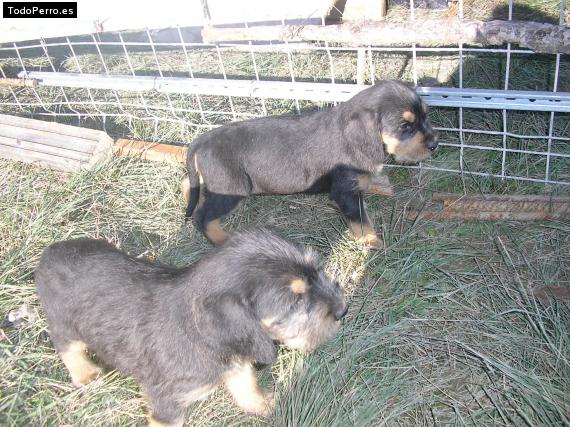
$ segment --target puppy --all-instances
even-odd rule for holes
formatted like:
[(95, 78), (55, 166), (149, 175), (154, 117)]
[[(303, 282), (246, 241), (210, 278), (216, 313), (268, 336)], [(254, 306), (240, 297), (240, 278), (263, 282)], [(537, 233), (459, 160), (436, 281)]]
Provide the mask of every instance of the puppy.
[(397, 81), (383, 81), (359, 93), (349, 100), (329, 110), (293, 116), (275, 116), (233, 123), (214, 129), (199, 137), (192, 145), (187, 158), (188, 173), (183, 182), (183, 192), (188, 203), (186, 217), (190, 218), (198, 205), (194, 218), (197, 227), (214, 245), (222, 242), (228, 237), (220, 225), (220, 218), (229, 213), (244, 197), (253, 194), (329, 193), (332, 200), (338, 207), (348, 222), (352, 234), (357, 241), (374, 248), (380, 248), (383, 244), (367, 214), (362, 195), (370, 186), (371, 178), (381, 170), (386, 152), (400, 162), (412, 163), (427, 159), (438, 145), (426, 115), (427, 108), (413, 89)]
[(276, 357), (275, 340), (293, 349), (311, 351), (331, 337), (339, 329), (339, 321), (348, 312), (342, 289), (328, 279), (320, 268), (315, 253), (280, 237), (271, 229), (263, 228), (234, 234), (227, 242), (190, 267), (177, 269), (158, 265), (129, 256), (104, 241), (85, 239), (58, 242), (45, 249), (35, 273), (36, 286), (46, 315), (52, 340), (75, 385), (84, 386), (99, 376), (102, 371), (86, 355), (87, 348), (96, 353), (98, 358), (126, 374), (132, 375), (141, 382), (153, 408), (148, 425), (182, 426), (185, 410), (190, 403), (207, 397), (220, 383), (225, 385), (237, 404), (245, 411), (267, 416), (273, 407), (270, 394), (260, 389), (256, 379), (254, 365), (270, 365)]

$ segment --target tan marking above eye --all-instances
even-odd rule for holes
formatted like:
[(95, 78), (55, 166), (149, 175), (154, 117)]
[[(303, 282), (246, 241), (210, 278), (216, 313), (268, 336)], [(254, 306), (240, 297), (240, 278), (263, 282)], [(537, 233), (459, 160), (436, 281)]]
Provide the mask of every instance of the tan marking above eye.
[(410, 111), (406, 111), (402, 114), (402, 118), (406, 121), (411, 123), (415, 122), (416, 116), (413, 112)]
[(292, 280), (290, 284), (290, 288), (292, 292), (298, 294), (302, 294), (306, 292), (306, 286), (307, 288), (306, 282), (302, 279), (299, 278)]

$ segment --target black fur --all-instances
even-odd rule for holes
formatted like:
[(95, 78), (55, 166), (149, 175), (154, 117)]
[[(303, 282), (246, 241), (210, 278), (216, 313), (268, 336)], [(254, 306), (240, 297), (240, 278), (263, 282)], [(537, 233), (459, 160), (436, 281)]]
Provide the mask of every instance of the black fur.
[[(183, 397), (194, 390), (222, 382), (225, 374), (237, 365), (252, 364), (271, 365), (276, 355), (273, 339), (294, 347), (295, 339), (302, 337), (301, 349), (311, 350), (329, 338), (338, 329), (338, 320), (347, 312), (342, 289), (325, 277), (313, 252), (280, 237), (272, 230), (264, 228), (235, 234), (224, 244), (190, 267), (176, 269), (131, 257), (104, 241), (82, 239), (58, 242), (45, 249), (35, 273), (36, 284), (56, 350), (62, 355), (72, 342), (82, 342), (107, 364), (135, 377), (143, 384), (153, 407), (153, 419), (179, 425), (187, 403)], [(298, 277), (308, 284), (304, 294), (292, 292), (290, 283)]]
[[(187, 162), (191, 190), (186, 216), (190, 217), (196, 208), (200, 190), (199, 179), (203, 178), (204, 201), (198, 208), (195, 217), (198, 228), (205, 233), (209, 222), (226, 214), (244, 197), (253, 194), (279, 194), (328, 192), (348, 221), (371, 225), (364, 210), (359, 178), (372, 176), (380, 170), (385, 158), (383, 139), (389, 136), (400, 141), (393, 154), (399, 161), (412, 162), (424, 160), (437, 145), (422, 102), (413, 89), (399, 82), (384, 81), (359, 93), (349, 100), (329, 110), (292, 116), (277, 116), (233, 123), (207, 132), (196, 140), (189, 151)], [(405, 111), (413, 113), (416, 119), (413, 123), (403, 121), (402, 116)], [(408, 152), (415, 137), (419, 141), (413, 153)]]

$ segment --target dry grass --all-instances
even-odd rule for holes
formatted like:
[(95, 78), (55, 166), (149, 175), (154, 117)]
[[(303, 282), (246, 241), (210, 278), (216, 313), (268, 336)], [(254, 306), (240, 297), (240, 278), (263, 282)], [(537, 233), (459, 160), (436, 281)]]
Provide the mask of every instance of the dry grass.
[[(225, 223), (232, 230), (255, 224), (274, 224), (292, 239), (315, 247), (325, 259), (327, 271), (344, 286), (350, 296), (350, 312), (338, 337), (311, 356), (282, 349), (276, 365), (261, 374), (263, 383), (275, 387), (277, 399), (274, 417), (269, 420), (252, 419), (240, 413), (223, 390), (189, 409), (188, 425), (362, 426), (367, 425), (570, 425), (569, 306), (559, 302), (544, 304), (532, 298), (532, 288), (570, 285), (570, 223), (440, 223), (403, 220), (408, 205), (427, 205), (431, 191), (503, 192), (568, 194), (568, 188), (391, 168), (389, 172), (398, 192), (394, 198), (367, 197), (369, 209), (388, 246), (377, 254), (363, 250), (348, 239), (344, 222), (325, 196), (254, 197), (247, 200)], [(136, 382), (113, 371), (84, 390), (75, 390), (52, 347), (33, 283), (33, 271), (43, 247), (57, 240), (86, 236), (108, 239), (129, 252), (176, 265), (186, 265), (199, 259), (211, 247), (191, 226), (182, 227), (183, 208), (178, 186), (183, 171), (180, 167), (116, 159), (90, 172), (69, 175), (0, 160), (0, 352), (0, 424), (8, 426), (37, 425), (145, 425), (145, 406)], [(200, 97), (205, 116), (201, 115), (196, 97), (144, 93), (144, 105), (138, 93), (51, 88), (37, 88), (45, 105), (38, 106), (34, 93), (25, 88), (16, 93), (26, 113), (80, 111), (84, 116), (81, 125), (103, 128), (112, 135), (163, 142), (178, 141), (189, 143), (206, 128), (197, 125), (218, 125), (234, 120), (228, 97)], [(512, 56), (510, 89), (552, 90), (554, 60), (551, 56)], [(464, 56), (465, 87), (503, 88), (504, 56), (479, 54)], [(451, 86), (458, 84), (457, 56), (443, 54), (419, 54), (418, 73), (421, 84)], [(293, 69), (298, 81), (330, 81), (329, 59), (325, 53), (293, 54)], [(375, 78), (412, 79), (411, 54), (373, 54)], [(510, 132), (543, 136), (548, 135), (550, 113), (508, 112)], [(506, 156), (507, 172), (522, 177), (544, 177), (544, 159), (522, 154)], [(261, 79), (290, 79), (286, 54), (255, 54)], [(478, 172), (501, 172), (501, 152), (465, 149), (466, 168)], [(221, 77), (216, 51), (198, 49), (189, 53), (195, 76)], [(464, 109), (464, 127), (502, 131), (501, 112)], [(253, 71), (250, 54), (222, 51), (226, 74), (233, 78), (251, 78)], [(354, 82), (356, 73), (355, 52), (338, 52), (332, 55), (337, 82)], [(159, 59), (164, 75), (188, 75), (186, 57), (178, 51), (159, 51)], [(232, 98), (237, 120), (263, 114), (262, 101), (248, 98)], [(132, 51), (131, 60), (137, 74), (157, 75), (156, 63), (148, 51)], [(458, 111), (435, 107), (430, 113), (435, 126), (458, 127)], [(429, 164), (440, 167), (458, 167), (459, 150), (443, 146)], [(130, 74), (123, 53), (111, 50), (103, 52), (110, 73)], [(465, 2), (466, 17), (486, 18), (498, 1)], [(49, 52), (58, 71), (79, 71), (66, 49)], [(83, 72), (99, 73), (104, 70), (95, 52), (83, 52), (77, 58)], [(268, 115), (296, 112), (295, 101), (265, 100)], [(548, 143), (546, 137), (532, 140), (508, 139), (509, 148), (544, 150)], [(570, 182), (569, 159), (551, 159), (552, 178)], [(465, 144), (502, 147), (502, 136), (466, 135)], [(556, 1), (522, 2), (545, 17), (556, 15)], [(556, 113), (553, 135), (570, 137), (570, 117)], [(8, 90), (0, 90), (2, 113), (22, 114)], [(562, 56), (559, 88), (570, 91), (570, 62)], [(50, 69), (41, 54), (23, 58), (29, 69)], [(29, 315), (18, 322), (8, 322), (8, 314), (24, 305), (29, 308)], [(0, 58), (0, 64), (7, 73), (20, 67), (15, 58)], [(568, 143), (552, 143), (552, 151), (569, 153)], [(102, 123), (95, 114), (125, 114)], [(457, 132), (441, 134), (444, 141), (458, 142)], [(300, 109), (317, 109), (325, 106), (301, 101)], [(395, 8), (390, 11), (394, 20), (409, 11)], [(109, 103), (94, 107), (84, 102), (92, 98)], [(516, 2), (515, 15), (527, 13)], [(173, 114), (170, 105), (186, 110)]]

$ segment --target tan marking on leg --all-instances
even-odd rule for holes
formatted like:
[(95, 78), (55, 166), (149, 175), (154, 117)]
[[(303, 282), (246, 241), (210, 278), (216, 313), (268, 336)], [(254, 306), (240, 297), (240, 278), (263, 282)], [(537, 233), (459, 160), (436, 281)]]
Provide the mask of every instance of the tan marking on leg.
[(273, 409), (273, 398), (271, 393), (264, 392), (258, 385), (253, 367), (247, 362), (242, 364), (236, 364), (236, 366), (224, 374), (224, 382), (228, 390), (234, 399), (237, 405), (245, 411), (263, 416), (269, 416)]
[(63, 362), (70, 373), (73, 384), (78, 387), (86, 385), (93, 381), (102, 373), (102, 369), (98, 367), (87, 357), (86, 352), (87, 348), (86, 344), (80, 341), (73, 341), (68, 346), (65, 351), (61, 352), (60, 356)]
[(181, 182), (181, 190), (185, 204), (188, 205), (189, 201), (190, 193), (190, 182), (189, 177), (186, 173), (183, 178)]
[(197, 156), (196, 154), (194, 157), (194, 162), (196, 173), (198, 174), (199, 178), (200, 191), (199, 194), (198, 206), (196, 207), (200, 208), (204, 203), (206, 199), (205, 196), (205, 191), (204, 180), (199, 168)]
[(148, 416), (148, 427), (182, 427), (184, 423), (184, 420), (179, 420), (174, 423), (168, 424), (170, 423), (164, 423), (157, 420), (153, 417), (152, 416)]
[(402, 115), (402, 118), (406, 121), (410, 122), (411, 123), (415, 122), (416, 116), (413, 112), (409, 111), (405, 111)]
[(209, 240), (216, 245), (218, 245), (222, 243), (226, 240), (228, 236), (221, 226), (220, 219), (216, 219), (211, 221), (206, 225), (205, 229), (205, 233)]
[(382, 173), (373, 175), (370, 179), (368, 187), (365, 191), (370, 194), (375, 194), (387, 196), (392, 196), (394, 193), (394, 189), (389, 180), (388, 176)]
[(370, 184), (371, 175), (367, 174), (362, 174), (364, 175), (359, 175), (357, 179), (357, 189), (360, 191), (366, 191), (368, 188)]
[[(190, 192), (191, 188), (189, 174), (185, 174), (182, 180), (181, 185), (181, 189), (185, 204), (189, 203)], [(199, 178), (200, 190), (200, 196), (198, 205), (203, 204), (203, 190), (202, 186), (204, 182), (203, 178), (200, 172), (197, 161), (197, 155), (194, 155), (194, 164), (196, 172)]]
[(302, 294), (306, 292), (307, 285), (305, 281), (305, 280), (298, 278), (293, 280), (292, 280), (290, 284), (290, 288), (292, 292), (298, 294)]
[(423, 110), (424, 114), (427, 114), (428, 110), (428, 108), (427, 104), (426, 104), (422, 102), (422, 112)]
[(372, 225), (365, 223), (350, 222), (349, 224), (351, 232), (355, 240), (359, 243), (371, 248), (375, 249), (379, 249), (383, 247), (383, 242), (377, 235)]
[(196, 173), (198, 174), (199, 178), (199, 183), (202, 184), (204, 183), (204, 180), (199, 168), (198, 163), (197, 155), (194, 155), (194, 162)]

